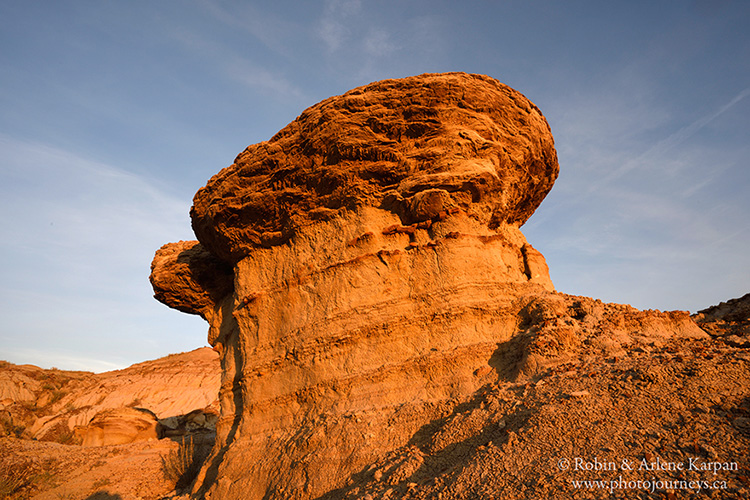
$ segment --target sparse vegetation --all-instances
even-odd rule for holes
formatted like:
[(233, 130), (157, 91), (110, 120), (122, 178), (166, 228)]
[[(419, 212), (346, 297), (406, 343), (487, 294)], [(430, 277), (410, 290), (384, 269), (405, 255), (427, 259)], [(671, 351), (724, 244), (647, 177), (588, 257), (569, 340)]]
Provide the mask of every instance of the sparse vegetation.
[(38, 476), (30, 463), (19, 463), (11, 466), (0, 468), (0, 499), (10, 499), (21, 498), (22, 490), (26, 489), (32, 485)]
[(0, 416), (0, 435), (5, 436), (11, 436), (19, 438), (21, 437), (25, 429), (25, 425), (17, 425), (14, 421), (12, 416), (8, 412), (3, 412)]
[(71, 429), (69, 431), (61, 433), (58, 437), (56, 441), (61, 444), (78, 444), (74, 433)]
[(51, 405), (63, 398), (66, 393), (64, 391), (58, 390), (52, 390), (52, 395), (47, 405)]
[(103, 478), (94, 482), (93, 486), (95, 489), (99, 489), (106, 486), (109, 486), (112, 482), (110, 478)]
[(66, 422), (62, 421), (57, 421), (45, 434), (39, 441), (54, 442), (67, 445), (81, 444), (81, 438), (75, 434), (75, 431), (69, 428)]

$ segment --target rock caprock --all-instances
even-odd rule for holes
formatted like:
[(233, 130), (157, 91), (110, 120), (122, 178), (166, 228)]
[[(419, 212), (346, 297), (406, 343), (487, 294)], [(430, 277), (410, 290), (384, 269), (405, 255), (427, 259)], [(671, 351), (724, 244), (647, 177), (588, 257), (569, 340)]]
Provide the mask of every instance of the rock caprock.
[(494, 385), (528, 379), (581, 353), (610, 357), (645, 335), (653, 341), (706, 335), (682, 312), (648, 312), (555, 292), (544, 257), (527, 242), (520, 229), (552, 188), (559, 170), (552, 132), (540, 110), (520, 93), (487, 76), (447, 72), (376, 82), (314, 104), (267, 142), (251, 145), (196, 193), (190, 215), (198, 241), (167, 244), (156, 253), (150, 277), (158, 300), (181, 311), (200, 315), (209, 322), (208, 341), (220, 352), (223, 371), (216, 445), (192, 487), (193, 496), (225, 500), (346, 498), (355, 486), (379, 479), (372, 465), (394, 456), (415, 458), (387, 470), (383, 498), (433, 481), (450, 472), (450, 466), (423, 459), (430, 447), (420, 447), (441, 420)]

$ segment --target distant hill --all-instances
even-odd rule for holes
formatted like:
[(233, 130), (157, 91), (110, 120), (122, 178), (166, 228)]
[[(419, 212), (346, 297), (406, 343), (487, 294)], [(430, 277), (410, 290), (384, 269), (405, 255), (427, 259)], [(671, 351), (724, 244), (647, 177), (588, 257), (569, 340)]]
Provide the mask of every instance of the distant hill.
[(183, 415), (195, 410), (217, 405), (221, 373), (218, 354), (209, 348), (201, 348), (190, 352), (170, 355), (166, 357), (136, 364), (124, 369), (96, 374), (89, 372), (42, 369), (32, 365), (17, 365), (0, 361), (0, 422), (3, 435), (46, 441), (77, 443), (75, 429), (86, 426), (96, 414), (104, 410), (126, 407), (147, 409), (161, 419)]

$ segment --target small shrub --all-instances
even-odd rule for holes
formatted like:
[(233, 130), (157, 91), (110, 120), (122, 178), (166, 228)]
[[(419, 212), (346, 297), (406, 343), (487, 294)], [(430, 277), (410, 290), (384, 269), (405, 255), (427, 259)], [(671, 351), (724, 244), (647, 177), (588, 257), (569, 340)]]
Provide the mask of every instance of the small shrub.
[(18, 438), (22, 437), (23, 433), (25, 430), (25, 426), (16, 424), (12, 415), (8, 412), (2, 412), (0, 415), (0, 436), (12, 436)]
[(63, 397), (66, 393), (63, 391), (58, 390), (54, 390), (50, 399), (48, 403), (47, 404), (48, 406), (53, 404), (63, 398)]
[(35, 476), (34, 472), (30, 464), (16, 464), (0, 472), (0, 499), (13, 498), (25, 488), (33, 484)]
[(94, 489), (100, 489), (111, 484), (111, 479), (109, 478), (103, 478), (96, 481), (95, 481), (93, 485)]
[(34, 413), (35, 412), (39, 409), (35, 400), (33, 401), (23, 401), (16, 403), (18, 404), (27, 411), (30, 412)]
[(68, 427), (67, 423), (58, 420), (58, 421), (49, 427), (44, 434), (38, 438), (39, 441), (50, 442), (54, 442), (67, 445), (81, 444), (82, 438), (76, 435), (76, 432)]

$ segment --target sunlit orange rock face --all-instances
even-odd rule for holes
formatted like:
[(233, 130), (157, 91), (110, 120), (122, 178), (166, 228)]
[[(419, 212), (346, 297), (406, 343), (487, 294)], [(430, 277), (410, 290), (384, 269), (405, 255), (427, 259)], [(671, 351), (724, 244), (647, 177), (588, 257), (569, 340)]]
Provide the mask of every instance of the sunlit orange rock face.
[(379, 207), (399, 216), (404, 225), (429, 220), (447, 208), (459, 208), (481, 224), (494, 229), (503, 224), (520, 225), (528, 219), (552, 187), (559, 170), (550, 127), (536, 106), (516, 91), (486, 76), (458, 74), (428, 75), (374, 83), (331, 98), (309, 108), (267, 142), (251, 145), (230, 166), (216, 175), (196, 195), (191, 213), (196, 236), (209, 251), (233, 264), (250, 254), (255, 248), (286, 243), (302, 227), (342, 209), (355, 210), (362, 206)]
[[(530, 376), (583, 346), (585, 337), (616, 330), (619, 334), (605, 343), (590, 342), (589, 350), (618, 350), (644, 321), (611, 320), (614, 309), (592, 300), (555, 294), (544, 257), (528, 243), (519, 229), (550, 191), (559, 171), (551, 130), (538, 108), (518, 92), (486, 76), (450, 72), (377, 82), (315, 104), (267, 142), (251, 145), (196, 193), (191, 214), (197, 241), (168, 244), (157, 252), (150, 277), (158, 300), (182, 311), (199, 314), (209, 322), (209, 340), (221, 353), (223, 376), (217, 444), (193, 487), (194, 493), (215, 499), (281, 499), (338, 498), (338, 491), (380, 457), (411, 444), (425, 428), (488, 384)], [(656, 316), (658, 325), (683, 325), (682, 335), (696, 334), (687, 315)]]

